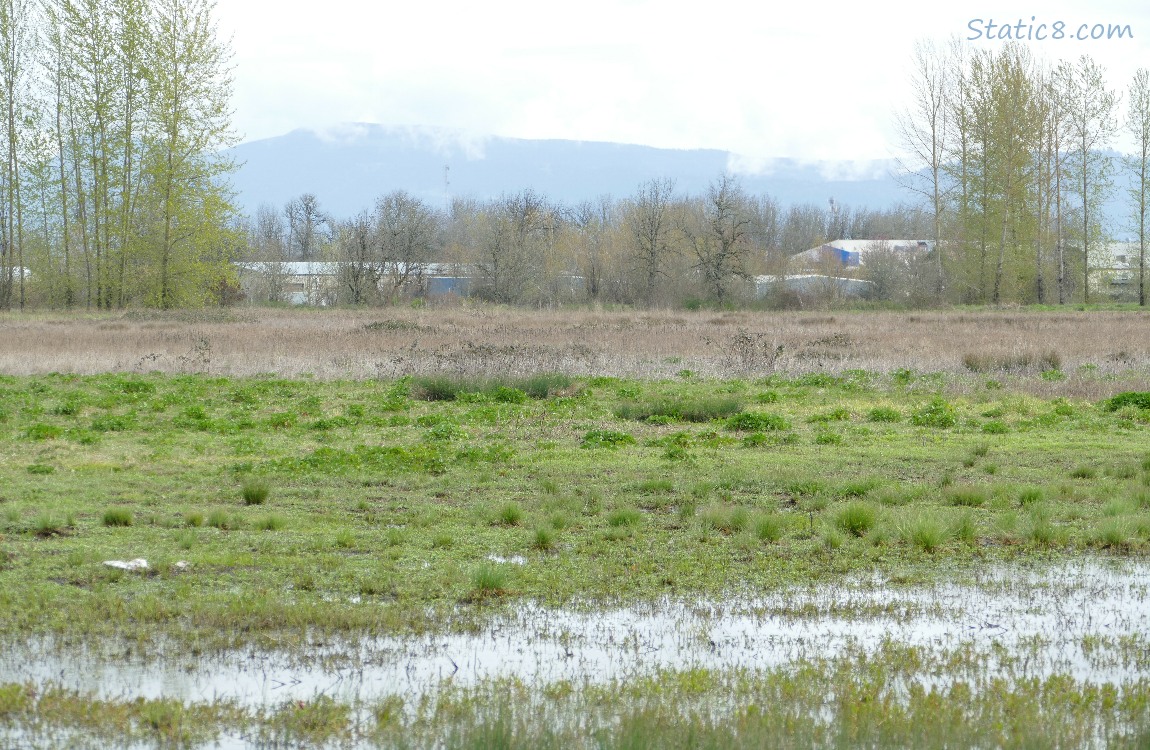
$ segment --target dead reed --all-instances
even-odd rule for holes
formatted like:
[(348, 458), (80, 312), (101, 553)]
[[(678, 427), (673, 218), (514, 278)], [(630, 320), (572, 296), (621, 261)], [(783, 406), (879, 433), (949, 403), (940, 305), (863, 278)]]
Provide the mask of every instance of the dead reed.
[[(942, 312), (727, 312), (559, 310), (529, 311), (477, 305), (356, 310), (280, 310), (249, 308), (203, 311), (0, 315), (0, 373), (20, 375), (60, 372), (91, 374), (113, 371), (179, 373), (198, 372), (237, 377), (271, 373), (286, 377), (349, 378), (392, 378), (405, 375), (524, 376), (543, 372), (645, 378), (696, 377), (720, 378), (819, 373), (837, 374), (854, 369), (890, 373), (902, 370), (951, 373), (980, 381), (989, 378), (1027, 380), (1026, 391), (1100, 398), (1118, 390), (1144, 389), (1150, 378), (1150, 316), (1137, 312), (1018, 311)], [(1036, 368), (998, 367), (998, 363), (1055, 363), (1062, 376), (1042, 379)]]

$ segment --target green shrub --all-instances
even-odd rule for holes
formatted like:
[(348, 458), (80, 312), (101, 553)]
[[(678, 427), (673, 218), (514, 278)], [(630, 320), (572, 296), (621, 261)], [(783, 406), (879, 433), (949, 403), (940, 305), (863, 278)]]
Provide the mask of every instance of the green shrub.
[(581, 443), (581, 448), (616, 448), (621, 445), (630, 445), (636, 443), (634, 437), (625, 432), (602, 429), (594, 429), (587, 432), (584, 436)]
[(949, 531), (951, 536), (966, 544), (975, 544), (977, 535), (977, 528), (974, 516), (972, 512), (968, 510), (956, 514), (950, 525)]
[(1126, 407), (1134, 407), (1140, 409), (1150, 410), (1150, 391), (1144, 391), (1142, 392), (1123, 392), (1103, 401), (1100, 406), (1107, 411), (1114, 412)]
[(1006, 424), (999, 420), (992, 420), (984, 423), (981, 429), (983, 433), (990, 434), (1006, 434), (1009, 430)]
[(810, 423), (826, 423), (836, 421), (849, 421), (851, 416), (850, 411), (842, 407), (838, 407), (828, 412), (816, 414), (811, 416), (806, 420)]
[(1038, 488), (1026, 488), (1020, 493), (1019, 500), (1020, 505), (1025, 506), (1033, 505), (1042, 502), (1044, 498), (1044, 493), (1042, 489)]
[(911, 421), (913, 425), (937, 428), (948, 428), (954, 426), (957, 421), (956, 408), (940, 396), (936, 396), (928, 403), (912, 414)]
[(42, 464), (30, 464), (26, 467), (26, 471), (30, 474), (37, 475), (49, 475), (55, 472), (55, 467), (50, 465)]
[(1095, 545), (1102, 548), (1115, 549), (1121, 549), (1126, 547), (1130, 544), (1129, 527), (1125, 520), (1121, 518), (1114, 517), (1105, 519), (1093, 530), (1092, 540)]
[(733, 431), (757, 432), (774, 431), (783, 431), (791, 429), (791, 425), (787, 420), (780, 416), (772, 414), (752, 412), (742, 412), (729, 417), (726, 422), (726, 429)]
[(492, 400), (501, 403), (520, 404), (525, 403), (528, 399), (528, 394), (517, 388), (501, 385), (497, 385), (490, 390), (489, 395)]
[(704, 510), (700, 516), (700, 522), (706, 527), (725, 534), (736, 534), (746, 529), (750, 521), (749, 515), (746, 509), (741, 507), (729, 508), (713, 506)]
[(41, 423), (37, 423), (28, 427), (25, 434), (27, 438), (34, 440), (49, 440), (59, 438), (64, 432), (63, 428), (55, 425)]
[(33, 533), (42, 537), (50, 537), (59, 535), (63, 533), (65, 526), (57, 517), (49, 514), (42, 514), (37, 517), (33, 523)]
[(1096, 468), (1089, 466), (1083, 465), (1077, 467), (1071, 471), (1070, 476), (1077, 479), (1094, 479), (1097, 474)]
[(902, 420), (902, 414), (897, 409), (890, 407), (875, 407), (870, 410), (867, 415), (868, 421), (882, 423), (896, 423)]
[(821, 431), (816, 434), (814, 442), (819, 445), (840, 445), (843, 443), (843, 439), (841, 435), (837, 433), (829, 431)]
[(821, 537), (824, 545), (830, 550), (836, 550), (841, 548), (847, 541), (847, 537), (839, 530), (835, 527), (829, 526), (824, 528)]
[(874, 477), (864, 477), (846, 482), (837, 489), (837, 494), (843, 497), (862, 497), (868, 494), (882, 483)]
[(573, 377), (558, 373), (546, 373), (529, 376), (515, 382), (515, 386), (532, 398), (543, 399), (565, 391), (570, 391), (574, 383)]

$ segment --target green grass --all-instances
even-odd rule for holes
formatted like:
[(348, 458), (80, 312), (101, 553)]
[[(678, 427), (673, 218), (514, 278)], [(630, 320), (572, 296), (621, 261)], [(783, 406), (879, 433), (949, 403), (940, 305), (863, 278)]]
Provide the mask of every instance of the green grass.
[(772, 543), (777, 542), (783, 538), (786, 528), (786, 523), (782, 516), (776, 513), (761, 514), (755, 518), (753, 528), (756, 537), (761, 541)]
[(985, 489), (979, 486), (972, 485), (950, 486), (944, 494), (947, 504), (954, 506), (976, 508), (981, 507), (986, 504), (988, 498)]
[(631, 507), (622, 507), (610, 511), (607, 516), (607, 522), (609, 526), (615, 528), (636, 526), (642, 521), (642, 514), (638, 509)]
[(504, 504), (498, 509), (496, 516), (498, 524), (506, 526), (519, 526), (523, 521), (524, 517), (524, 513), (520, 505), (514, 502), (509, 502)]
[(270, 492), (269, 485), (265, 479), (253, 477), (248, 477), (242, 482), (241, 493), (245, 505), (261, 505), (268, 499)]
[(909, 520), (902, 529), (902, 535), (905, 541), (923, 551), (929, 553), (934, 553), (947, 541), (948, 535), (946, 527), (936, 519), (927, 515), (920, 515)]
[(745, 530), (750, 522), (750, 515), (746, 508), (740, 507), (731, 507), (711, 506), (700, 512), (698, 518), (700, 523), (705, 527), (726, 534), (736, 534)]
[(133, 514), (128, 508), (110, 508), (103, 513), (102, 520), (104, 526), (111, 527), (128, 527), (133, 525)]
[(704, 422), (731, 417), (742, 409), (742, 404), (737, 398), (697, 395), (690, 398), (656, 398), (640, 402), (628, 402), (618, 405), (615, 409), (615, 414), (618, 418), (630, 420)]
[(509, 577), (505, 569), (495, 564), (488, 564), (484, 563), (473, 570), (470, 577), (473, 596), (479, 599), (502, 595), (507, 592)]
[[(448, 401), (421, 398), (412, 382), (152, 375), (0, 378), (0, 398), (7, 415), (0, 441), (6, 460), (0, 467), (0, 635), (117, 633), (192, 643), (269, 638), (314, 629), (355, 635), (390, 627), (406, 633), (443, 628), (465, 602), (647, 602), (667, 595), (719, 599), (733, 591), (770, 592), (815, 581), (828, 584), (875, 572), (921, 580), (1025, 558), (1147, 554), (1149, 423), (1078, 400), (1069, 414), (1050, 419), (1063, 402), (1010, 390), (1021, 376), (1011, 373), (995, 391), (921, 373), (912, 378), (879, 373), (863, 378), (765, 376), (755, 381), (715, 381), (700, 377), (660, 381), (572, 379), (530, 390), (504, 378), (498, 386), (522, 390), (527, 400), (482, 390), (460, 390)], [(529, 556), (498, 596), (476, 595), (471, 573), (490, 554)], [(122, 575), (96, 569), (100, 560), (134, 558), (191, 563), (177, 575)], [(366, 576), (389, 581), (389, 595), (371, 608), (325, 606), (357, 595)], [(131, 412), (135, 416), (91, 444), (73, 439), (72, 426)], [(788, 431), (747, 423), (766, 439), (747, 444), (726, 427), (770, 416), (787, 421)], [(1011, 430), (989, 438), (980, 428), (994, 412)], [(105, 526), (104, 513), (128, 510), (131, 526)], [(271, 488), (262, 503), (249, 503), (248, 484)], [(898, 412), (898, 420), (858, 418), (882, 409)], [(84, 405), (79, 414), (52, 413), (64, 402)], [(30, 465), (53, 466), (53, 473), (29, 473)], [(583, 448), (593, 442), (618, 445), (616, 450)], [(826, 433), (839, 444), (817, 442)]]
[(878, 510), (873, 504), (862, 502), (852, 502), (840, 508), (834, 516), (835, 523), (840, 530), (857, 537), (863, 536), (873, 529), (878, 519)]

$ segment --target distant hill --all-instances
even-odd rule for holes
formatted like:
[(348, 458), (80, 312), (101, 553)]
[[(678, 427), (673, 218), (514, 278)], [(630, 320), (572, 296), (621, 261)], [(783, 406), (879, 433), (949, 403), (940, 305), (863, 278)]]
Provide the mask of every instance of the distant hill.
[[(841, 205), (882, 209), (900, 202), (915, 202), (917, 197), (902, 188), (894, 176), (899, 172), (895, 160), (832, 161), (808, 162), (780, 157), (754, 166), (727, 151), (701, 149), (681, 150), (599, 142), (477, 137), (428, 128), (402, 128), (368, 124), (346, 124), (320, 131), (299, 129), (281, 136), (245, 143), (228, 150), (242, 165), (232, 179), (242, 210), (252, 215), (262, 202), (279, 207), (306, 191), (316, 195), (325, 211), (337, 218), (346, 218), (370, 207), (378, 196), (400, 188), (435, 206), (447, 206), (448, 195), (487, 199), (531, 188), (555, 201), (572, 204), (606, 195), (620, 198), (633, 195), (640, 184), (653, 178), (672, 177), (680, 194), (703, 194), (709, 183), (727, 169), (739, 175), (744, 188), (753, 194), (773, 196), (784, 207), (808, 202), (824, 207), (832, 196)], [(1105, 208), (1117, 236), (1130, 237), (1120, 221), (1130, 211), (1124, 204), (1128, 179), (1117, 169), (1116, 192)]]
[(832, 196), (840, 204), (878, 208), (910, 199), (891, 177), (894, 161), (802, 163), (792, 159), (772, 159), (758, 175), (739, 169), (739, 158), (720, 150), (678, 150), (609, 143), (560, 140), (534, 140), (494, 137), (469, 139), (438, 131), (355, 124), (324, 131), (297, 130), (282, 136), (245, 143), (229, 151), (243, 165), (233, 179), (241, 206), (251, 214), (261, 202), (278, 206), (305, 192), (314, 193), (328, 213), (344, 218), (371, 206), (377, 196), (401, 188), (436, 206), (446, 205), (447, 195), (486, 199), (531, 188), (553, 200), (570, 204), (607, 195), (619, 198), (634, 194), (639, 184), (653, 178), (672, 177), (679, 192), (700, 195), (711, 181), (729, 168), (740, 174), (744, 188), (750, 193), (771, 195), (784, 205), (810, 202), (824, 207)]

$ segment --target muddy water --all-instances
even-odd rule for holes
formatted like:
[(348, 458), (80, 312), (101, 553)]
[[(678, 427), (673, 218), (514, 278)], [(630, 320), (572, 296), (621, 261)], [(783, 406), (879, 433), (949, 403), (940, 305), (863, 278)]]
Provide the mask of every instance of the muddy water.
[(917, 647), (936, 654), (977, 651), (985, 675), (1018, 678), (1066, 674), (1082, 680), (1117, 683), (1150, 675), (1150, 561), (1093, 559), (1043, 568), (1002, 568), (935, 585), (905, 588), (877, 578), (758, 596), (752, 592), (721, 602), (670, 600), (636, 607), (549, 609), (529, 604), (492, 619), (477, 633), (313, 643), (298, 649), (244, 649), (208, 657), (183, 654), (173, 643), (144, 659), (105, 642), (78, 651), (43, 640), (0, 649), (0, 682), (54, 683), (109, 698), (166, 697), (189, 701), (229, 699), (257, 707), (324, 694), (343, 701), (373, 701), (389, 694), (423, 694), (445, 684), (466, 685), (493, 678), (515, 677), (529, 684), (596, 681), (639, 675), (663, 668), (771, 668), (802, 659), (831, 658), (849, 652), (875, 653), (886, 644)]

